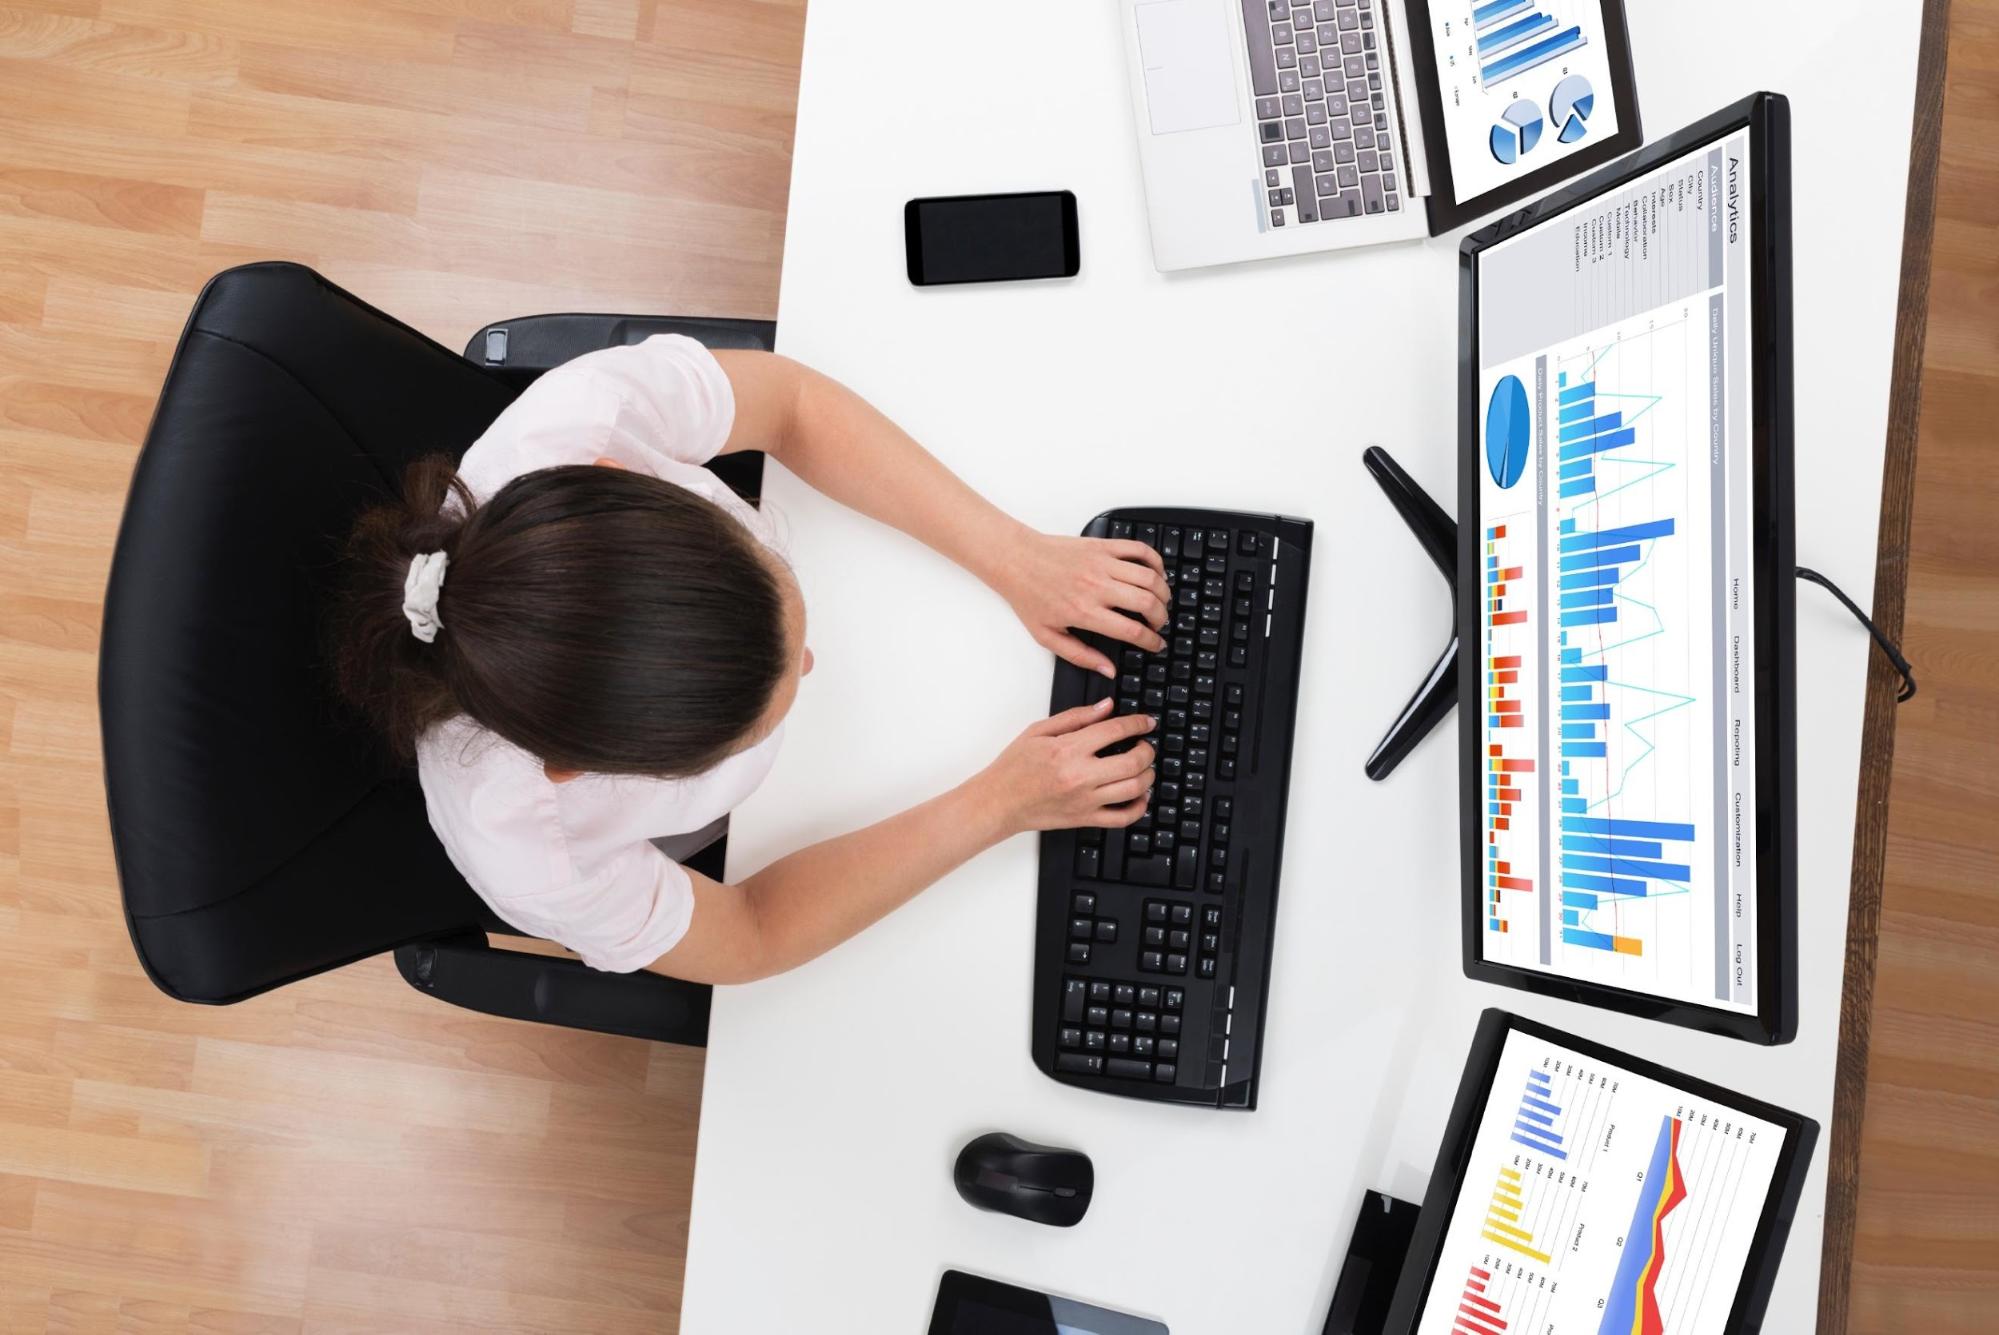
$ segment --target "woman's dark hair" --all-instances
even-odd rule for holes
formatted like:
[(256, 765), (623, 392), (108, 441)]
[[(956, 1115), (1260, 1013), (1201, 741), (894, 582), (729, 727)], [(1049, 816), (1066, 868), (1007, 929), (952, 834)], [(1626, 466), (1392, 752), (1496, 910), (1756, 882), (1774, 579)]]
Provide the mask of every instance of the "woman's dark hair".
[[(478, 505), (446, 456), (411, 464), (400, 500), (364, 512), (348, 539), (346, 577), (330, 627), (339, 693), (377, 726), (400, 756), (408, 759), (423, 731), (461, 713), (557, 769), (669, 777), (697, 774), (738, 748), (764, 714), (789, 662), (779, 580), (753, 535), (717, 504), (654, 476), (601, 466), (559, 466), (521, 475)], [(405, 580), (416, 555), (441, 551), (448, 557), (432, 643), (418, 640), (402, 610)]]

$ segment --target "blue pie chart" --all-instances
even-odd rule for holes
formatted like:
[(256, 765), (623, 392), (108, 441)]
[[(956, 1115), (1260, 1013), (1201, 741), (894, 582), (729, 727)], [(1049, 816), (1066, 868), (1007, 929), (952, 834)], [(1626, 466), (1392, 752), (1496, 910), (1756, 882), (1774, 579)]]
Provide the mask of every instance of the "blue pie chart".
[(1495, 483), (1502, 488), (1511, 488), (1523, 475), (1528, 452), (1531, 421), (1528, 399), (1522, 382), (1517, 376), (1507, 375), (1500, 379), (1490, 397), (1485, 422), (1485, 443), (1488, 468)]
[(1594, 102), (1593, 87), (1587, 78), (1577, 73), (1562, 79), (1556, 86), (1550, 98), (1549, 120), (1560, 128), (1557, 135), (1559, 143), (1572, 143), (1585, 137)]
[(1542, 114), (1535, 102), (1522, 100), (1510, 103), (1490, 131), (1490, 150), (1497, 161), (1510, 165), (1532, 150), (1538, 142), (1544, 126)]

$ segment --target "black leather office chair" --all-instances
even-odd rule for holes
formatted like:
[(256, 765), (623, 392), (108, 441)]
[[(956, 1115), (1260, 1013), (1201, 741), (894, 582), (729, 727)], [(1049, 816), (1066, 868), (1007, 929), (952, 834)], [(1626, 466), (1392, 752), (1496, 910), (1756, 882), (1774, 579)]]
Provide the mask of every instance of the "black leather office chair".
[[(537, 373), (583, 352), (668, 330), (717, 346), (770, 348), (775, 326), (767, 322), (580, 315), (538, 316), (481, 330), (461, 357), (296, 264), (266, 263), (226, 270), (202, 290), (175, 354), (132, 481), (105, 600), (99, 684), (107, 795), (115, 854), (131, 937), (148, 976), (172, 998), (221, 1005), (390, 949), (411, 986), (485, 1013), (704, 1046), (711, 990), (646, 973), (618, 974), (495, 945), (488, 934), (508, 933), (452, 867), (429, 827), (414, 772), (398, 764), (334, 702), (323, 657), (322, 610), (342, 540), (359, 510), (392, 492), (409, 460), (440, 450), (462, 453)], [(755, 497), (762, 456), (742, 455), (717, 468), (739, 492)], [(688, 863), (720, 875), (719, 843)]]

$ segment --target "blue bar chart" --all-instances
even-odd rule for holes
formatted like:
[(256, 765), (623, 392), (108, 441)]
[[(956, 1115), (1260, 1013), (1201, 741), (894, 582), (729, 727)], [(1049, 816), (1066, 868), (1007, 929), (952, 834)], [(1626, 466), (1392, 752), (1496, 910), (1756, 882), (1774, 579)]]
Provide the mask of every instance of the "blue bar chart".
[(1474, 7), (1472, 13), (1481, 80), (1488, 85), (1518, 75), (1555, 59), (1587, 44), (1580, 26), (1561, 28), (1555, 16), (1536, 10), (1530, 0), (1493, 0)]
[(1562, 1161), (1568, 1159), (1563, 1136), (1554, 1128), (1564, 1109), (1551, 1102), (1551, 1079), (1544, 1070), (1530, 1069), (1510, 1138), (1516, 1143)]

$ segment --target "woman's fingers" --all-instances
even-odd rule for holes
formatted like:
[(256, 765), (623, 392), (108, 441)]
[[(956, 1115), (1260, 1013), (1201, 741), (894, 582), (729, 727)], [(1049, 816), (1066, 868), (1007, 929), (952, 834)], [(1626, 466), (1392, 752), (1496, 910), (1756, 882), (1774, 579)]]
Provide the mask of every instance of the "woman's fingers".
[(1090, 647), (1073, 635), (1060, 631), (1050, 630), (1036, 636), (1037, 640), (1058, 657), (1079, 667), (1107, 678), (1115, 678), (1114, 666), (1106, 655)]
[(1090, 752), (1095, 753), (1119, 742), (1143, 736), (1153, 728), (1153, 721), (1147, 714), (1134, 714), (1099, 720), (1075, 733), (1078, 744)]
[(1121, 805), (1144, 797), (1153, 788), (1156, 773), (1149, 768), (1141, 773), (1101, 787), (1095, 795), (1101, 805), (1108, 807)]
[(1166, 601), (1154, 590), (1134, 584), (1113, 581), (1106, 587), (1106, 596), (1111, 606), (1139, 613), (1157, 631), (1163, 629), (1167, 621), (1168, 613)]
[(1171, 603), (1171, 590), (1164, 576), (1152, 567), (1119, 559), (1108, 568), (1114, 580), (1149, 590), (1164, 603)]
[(1073, 732), (1108, 715), (1113, 700), (1108, 697), (1093, 704), (1074, 707), (1036, 722), (1026, 730), (1030, 735), (1057, 736)]
[(1103, 540), (1103, 547), (1121, 560), (1142, 564), (1164, 575), (1163, 559), (1151, 546), (1132, 540), (1119, 539), (1115, 540)]
[(1149, 795), (1142, 795), (1120, 805), (1103, 807), (1086, 820), (1086, 825), (1108, 828), (1121, 828), (1131, 824), (1144, 815), (1149, 799)]
[(1084, 618), (1085, 623), (1080, 628), (1092, 631), (1105, 637), (1134, 645), (1149, 652), (1158, 652), (1165, 647), (1166, 641), (1153, 627), (1140, 620), (1119, 613), (1108, 608), (1098, 608), (1090, 611)]

